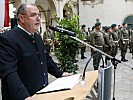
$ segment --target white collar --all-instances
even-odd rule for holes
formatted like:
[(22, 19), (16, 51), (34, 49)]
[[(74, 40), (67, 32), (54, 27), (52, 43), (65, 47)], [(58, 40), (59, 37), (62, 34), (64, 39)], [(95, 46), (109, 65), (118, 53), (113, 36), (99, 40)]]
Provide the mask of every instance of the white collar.
[(18, 24), (18, 27), (23, 30), (30, 35), (34, 35), (34, 33), (31, 33), (27, 31), (22, 27)]

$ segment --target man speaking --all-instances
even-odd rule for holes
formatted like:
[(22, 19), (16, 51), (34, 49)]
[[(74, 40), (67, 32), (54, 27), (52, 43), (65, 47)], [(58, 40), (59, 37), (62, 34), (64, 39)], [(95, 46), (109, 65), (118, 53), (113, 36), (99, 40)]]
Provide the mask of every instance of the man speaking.
[(37, 33), (38, 30), (40, 26), (40, 16), (38, 8), (33, 4), (21, 4), (17, 11), (18, 25), (18, 26), (7, 32), (3, 33), (0, 37), (0, 76), (2, 83), (2, 100), (32, 100), (32, 95), (33, 95), (39, 90), (46, 86), (48, 83), (48, 72), (56, 77), (66, 76), (70, 74), (66, 72), (63, 73), (56, 65), (52, 59), (48, 54), (41, 38)]

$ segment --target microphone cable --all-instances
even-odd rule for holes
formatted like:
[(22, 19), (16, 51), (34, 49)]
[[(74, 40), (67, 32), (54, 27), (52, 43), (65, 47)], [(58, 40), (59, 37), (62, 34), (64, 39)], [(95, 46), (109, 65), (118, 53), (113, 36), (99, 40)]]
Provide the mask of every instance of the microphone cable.
[[(84, 67), (83, 76), (82, 76), (82, 80), (84, 80), (85, 79), (85, 72), (86, 72), (86, 69), (90, 61), (91, 61), (92, 58), (95, 57), (97, 54), (100, 54), (98, 51), (97, 53), (91, 56), (90, 59), (87, 62), (84, 69)], [(104, 68), (104, 60), (103, 57), (102, 57), (102, 66), (101, 67)], [(102, 55), (101, 56), (102, 56)]]

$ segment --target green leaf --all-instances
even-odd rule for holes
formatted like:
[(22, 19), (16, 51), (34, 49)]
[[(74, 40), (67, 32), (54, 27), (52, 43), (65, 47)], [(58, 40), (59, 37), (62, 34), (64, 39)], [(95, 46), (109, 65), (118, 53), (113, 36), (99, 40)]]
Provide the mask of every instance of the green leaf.
[[(60, 63), (60, 66), (61, 70), (66, 71), (72, 73), (77, 73), (75, 72), (79, 70), (79, 66), (74, 64), (76, 56), (79, 53), (80, 43), (66, 35), (62, 35), (62, 33), (58, 33), (57, 31), (56, 35), (56, 39), (57, 37), (58, 41), (60, 44), (59, 48), (56, 48), (55, 54)], [(66, 29), (71, 31), (76, 32), (76, 35), (78, 38), (81, 37), (80, 34), (79, 26), (78, 22), (79, 16), (74, 15), (74, 17), (72, 18), (64, 18), (57, 21), (59, 22), (57, 22), (59, 26), (61, 26)]]

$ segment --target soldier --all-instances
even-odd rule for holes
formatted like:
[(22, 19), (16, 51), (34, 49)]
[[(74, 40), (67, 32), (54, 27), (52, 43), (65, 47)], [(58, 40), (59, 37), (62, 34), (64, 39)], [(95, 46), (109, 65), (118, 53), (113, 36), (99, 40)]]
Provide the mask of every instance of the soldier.
[(87, 31), (88, 34), (87, 35), (89, 36), (91, 31), (89, 26), (88, 29), (88, 33)]
[(122, 26), (120, 25), (118, 25), (117, 34), (118, 32), (118, 40), (119, 38), (118, 44), (120, 50), (121, 48), (121, 42), (120, 37)]
[[(86, 41), (87, 33), (86, 29), (85, 31), (86, 25), (82, 25), (81, 28), (81, 33), (80, 37), (81, 35), (81, 40)], [(84, 56), (84, 54), (86, 47), (85, 45), (81, 44), (81, 59), (83, 59), (88, 58)]]
[(129, 31), (129, 37), (131, 45), (131, 49), (132, 57), (133, 60), (133, 25), (132, 23), (131, 28)]
[(127, 23), (123, 23), (123, 29), (122, 27), (120, 38), (122, 43), (121, 44), (121, 61), (125, 62), (129, 60), (125, 59), (125, 56), (127, 51), (129, 39), (129, 34), (127, 28)]
[(132, 35), (132, 27), (133, 25), (131, 25), (131, 28), (129, 30), (129, 51), (130, 49), (129, 53), (132, 53), (132, 45), (133, 43), (131, 39)]
[(116, 24), (112, 24), (111, 26), (112, 32), (113, 43), (112, 47), (112, 51), (111, 56), (115, 57), (117, 53), (118, 49), (118, 39), (119, 41), (118, 37), (117, 28), (116, 30), (117, 25)]
[(91, 39), (91, 35), (95, 30), (95, 26), (93, 26), (87, 39), (88, 43), (90, 44)]
[[(101, 27), (101, 23), (99, 22), (98, 21), (95, 25), (95, 31), (93, 31), (90, 35), (91, 39), (90, 37), (90, 44), (100, 50), (103, 51), (103, 47), (104, 43), (103, 33), (100, 31)], [(91, 50), (92, 55), (96, 55), (93, 57), (93, 64), (94, 70), (98, 70), (99, 64), (102, 57), (102, 54), (98, 53), (96, 50), (92, 49)]]
[(52, 40), (53, 40), (54, 36), (52, 32), (49, 28), (50, 27), (46, 26), (46, 30), (43, 35), (43, 41), (45, 45), (47, 48), (48, 53), (50, 53)]
[(91, 31), (92, 33), (95, 29), (95, 26), (93, 26)]
[(89, 26), (88, 29), (86, 36), (87, 41), (90, 42), (89, 40), (91, 31)]
[(102, 31), (105, 32), (105, 30), (106, 26), (102, 26)]
[(54, 34), (52, 32), (49, 28), (49, 26), (46, 26), (46, 30), (43, 35), (43, 41), (45, 41), (47, 39), (51, 39), (51, 41), (54, 37)]
[[(109, 26), (105, 28), (104, 41), (105, 41), (104, 44), (104, 52), (108, 54), (109, 55), (111, 55), (112, 49), (112, 45), (114, 44), (113, 41), (112, 34), (112, 30), (110, 26)], [(107, 66), (107, 62), (111, 59), (110, 58), (106, 56), (105, 58), (105, 62)]]

